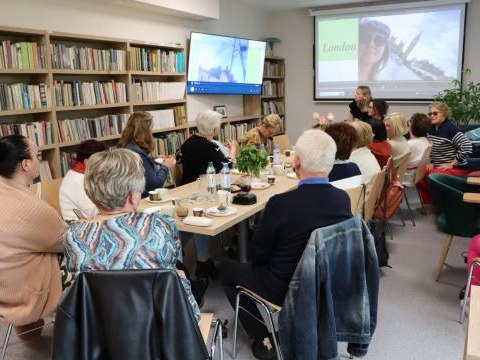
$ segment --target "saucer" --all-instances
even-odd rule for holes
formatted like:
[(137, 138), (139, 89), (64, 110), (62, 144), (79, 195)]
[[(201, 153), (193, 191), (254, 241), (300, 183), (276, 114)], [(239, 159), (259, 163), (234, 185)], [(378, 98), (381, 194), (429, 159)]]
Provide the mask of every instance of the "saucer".
[(257, 182), (253, 183), (252, 181), (251, 185), (251, 189), (254, 190), (259, 190), (269, 188), (271, 185), (269, 183), (263, 182)]
[(238, 212), (237, 208), (233, 207), (229, 207), (224, 211), (219, 211), (217, 207), (212, 207), (208, 209), (207, 208), (206, 213), (209, 215), (213, 216), (217, 216), (221, 217), (233, 215), (234, 214)]
[(148, 198), (146, 198), (147, 201), (151, 203), (164, 203), (172, 200), (174, 198), (170, 196), (169, 196), (164, 199), (158, 200), (151, 200)]
[(288, 178), (298, 180), (297, 175), (296, 177), (296, 173), (292, 172), (288, 173), (287, 172), (287, 176)]

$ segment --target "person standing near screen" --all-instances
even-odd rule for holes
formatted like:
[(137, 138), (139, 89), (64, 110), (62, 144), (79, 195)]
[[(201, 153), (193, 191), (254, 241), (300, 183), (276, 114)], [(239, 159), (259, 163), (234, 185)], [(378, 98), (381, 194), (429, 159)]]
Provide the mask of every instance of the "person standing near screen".
[(349, 104), (350, 112), (349, 119), (347, 120), (354, 121), (352, 120), (357, 119), (365, 121), (369, 118), (368, 111), (368, 106), (372, 98), (371, 91), (368, 86), (358, 86), (355, 93), (355, 100)]

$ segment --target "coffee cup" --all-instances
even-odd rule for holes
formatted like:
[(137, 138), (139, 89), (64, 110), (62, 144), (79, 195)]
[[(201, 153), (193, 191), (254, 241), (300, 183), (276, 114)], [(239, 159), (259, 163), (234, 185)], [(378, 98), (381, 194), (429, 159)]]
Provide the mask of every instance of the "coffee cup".
[(161, 197), (159, 193), (155, 190), (154, 191), (150, 191), (148, 192), (149, 194), (149, 199), (152, 201), (157, 201), (161, 200)]
[(288, 150), (285, 151), (285, 156), (288, 157), (290, 156), (290, 151)]
[(204, 216), (204, 210), (205, 209), (196, 207), (192, 209), (193, 215), (196, 217), (200, 217)]
[(275, 182), (276, 177), (273, 175), (269, 175), (268, 174), (267, 179), (268, 184), (273, 185)]
[(272, 169), (274, 174), (277, 175), (282, 175), (284, 173), (284, 169), (283, 165), (279, 164), (274, 164), (273, 166), (272, 164)]
[(176, 206), (170, 205), (164, 205), (166, 206), (162, 206), (159, 211), (160, 211), (161, 214), (166, 215), (173, 217), (174, 217), (176, 212), (175, 207)]
[(175, 210), (177, 217), (182, 218), (188, 216), (189, 210), (189, 209), (187, 206), (187, 199), (174, 199), (173, 202), (175, 206)]
[(158, 188), (154, 190), (159, 194), (160, 198), (159, 200), (166, 200), (168, 197), (168, 189), (164, 188)]

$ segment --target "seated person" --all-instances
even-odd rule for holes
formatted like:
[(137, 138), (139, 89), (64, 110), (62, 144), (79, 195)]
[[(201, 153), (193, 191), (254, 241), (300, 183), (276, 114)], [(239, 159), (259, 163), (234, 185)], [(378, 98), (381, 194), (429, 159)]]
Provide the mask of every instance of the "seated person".
[(408, 132), (406, 119), (404, 115), (400, 113), (393, 113), (389, 114), (385, 120), (385, 125), (387, 130), (387, 134), (390, 143), (392, 147), (392, 155), (393, 165), (396, 170), (399, 165), (399, 159), (406, 153), (410, 152), (410, 148), (404, 135)]
[[(44, 324), (42, 319), (55, 311), (59, 303), (62, 292), (61, 276), (58, 257), (63, 251), (60, 239), (65, 224), (55, 209), (37, 197), (29, 188), (39, 173), (38, 148), (32, 141), (21, 135), (12, 135), (0, 138), (0, 289), (1, 296), (0, 307), (0, 318), (14, 325), (18, 334), (40, 327)], [(18, 337), (25, 340), (41, 333), (41, 330)]]
[(425, 151), (430, 143), (427, 137), (431, 124), (430, 120), (426, 114), (420, 113), (414, 113), (411, 117), (409, 127), (410, 138), (407, 142), (409, 146), (410, 150), (410, 157), (408, 167), (408, 169), (414, 169), (417, 167), (421, 160)]
[(258, 147), (262, 144), (265, 146), (265, 150), (270, 154), (272, 153), (273, 149), (273, 136), (281, 129), (282, 125), (282, 121), (278, 114), (272, 113), (262, 119), (259, 125), (252, 129), (247, 132), (245, 136), (245, 139), (242, 145), (254, 145)]
[(372, 177), (381, 171), (380, 167), (377, 160), (368, 147), (372, 143), (373, 137), (373, 133), (371, 127), (367, 122), (355, 121), (348, 124), (350, 124), (357, 131), (358, 139), (357, 146), (352, 152), (349, 160), (358, 166), (362, 175), (362, 183), (367, 185), (366, 186), (365, 196), (368, 194), (372, 186), (371, 181)]
[(375, 99), (370, 101), (368, 110), (369, 118), (364, 121), (371, 125), (374, 136), (372, 144), (369, 147), (373, 154), (377, 159), (381, 168), (383, 168), (392, 154), (392, 148), (390, 144), (387, 140), (387, 134), (384, 119), (389, 107), (386, 101), (381, 99)]
[[(221, 275), (225, 293), (230, 303), (234, 308), (237, 291), (235, 286), (240, 285), (253, 291), (274, 304), (282, 306), (292, 277), (312, 231), (316, 229), (343, 221), (351, 217), (350, 202), (348, 195), (342, 190), (336, 188), (329, 184), (328, 175), (333, 166), (336, 149), (335, 143), (331, 137), (320, 130), (307, 130), (299, 138), (295, 146), (296, 151), (293, 161), (293, 168), (300, 180), (297, 189), (271, 197), (266, 206), (259, 225), (251, 241), (251, 263), (225, 263)], [(239, 318), (249, 337), (254, 340), (252, 348), (254, 356), (261, 359), (272, 359), (276, 350), (265, 345), (269, 331), (265, 326), (241, 310)], [(260, 319), (260, 313), (253, 302), (243, 298), (241, 305)]]
[(174, 159), (169, 157), (161, 160), (167, 164), (159, 164), (152, 155), (155, 149), (154, 140), (152, 134), (153, 122), (153, 118), (151, 114), (147, 112), (140, 111), (131, 114), (123, 131), (119, 142), (119, 146), (137, 153), (141, 156), (146, 182), (145, 190), (143, 190), (142, 197), (148, 197), (148, 192), (163, 187), (169, 172), (169, 166), (174, 166)]
[(62, 216), (66, 221), (77, 220), (78, 218), (72, 209), (78, 209), (87, 217), (93, 216), (97, 214), (97, 210), (95, 206), (87, 196), (84, 189), (84, 173), (88, 159), (94, 153), (105, 150), (106, 146), (101, 142), (94, 140), (85, 140), (76, 148), (76, 162), (73, 168), (67, 172), (60, 187), (59, 196), (59, 200)]
[(334, 139), (337, 148), (334, 165), (329, 175), (329, 179), (333, 186), (343, 189), (351, 188), (362, 184), (362, 176), (359, 167), (354, 163), (349, 160), (351, 154), (358, 141), (358, 136), (356, 130), (346, 122), (332, 124), (324, 131)]
[[(86, 193), (98, 209), (98, 215), (90, 219), (80, 220), (70, 225), (62, 236), (67, 263), (67, 268), (75, 277), (78, 273), (88, 270), (165, 269), (174, 270), (180, 265), (181, 245), (174, 219), (156, 212), (150, 214), (136, 212), (145, 184), (145, 179), (142, 162), (139, 155), (125, 149), (115, 149), (96, 153), (90, 157), (86, 167), (84, 184)], [(191, 291), (190, 283), (182, 271), (177, 270), (197, 320), (200, 320), (200, 312)]]

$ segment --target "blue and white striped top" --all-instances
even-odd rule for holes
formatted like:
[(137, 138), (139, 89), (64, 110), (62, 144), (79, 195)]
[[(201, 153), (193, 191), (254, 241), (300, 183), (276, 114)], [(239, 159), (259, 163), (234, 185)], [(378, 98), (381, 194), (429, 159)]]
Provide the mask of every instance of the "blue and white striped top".
[(442, 122), (438, 128), (434, 125), (431, 127), (427, 138), (432, 142), (431, 158), (431, 162), (436, 165), (450, 162), (454, 160), (457, 160), (460, 166), (466, 164), (466, 159), (472, 154), (472, 144), (460, 130), (447, 118)]
[[(115, 270), (138, 269), (162, 269), (175, 270), (177, 260), (181, 252), (181, 244), (178, 231), (174, 221), (171, 217), (154, 213), (150, 214), (130, 212), (123, 215), (96, 222), (80, 221), (71, 224), (65, 231), (62, 236), (68, 270), (76, 277), (79, 273), (88, 270)], [(200, 311), (191, 291), (190, 280), (180, 278), (197, 321), (200, 321)]]

